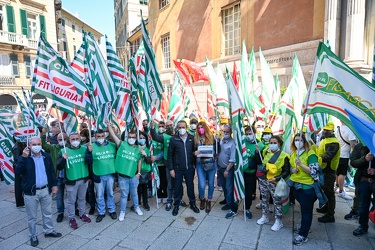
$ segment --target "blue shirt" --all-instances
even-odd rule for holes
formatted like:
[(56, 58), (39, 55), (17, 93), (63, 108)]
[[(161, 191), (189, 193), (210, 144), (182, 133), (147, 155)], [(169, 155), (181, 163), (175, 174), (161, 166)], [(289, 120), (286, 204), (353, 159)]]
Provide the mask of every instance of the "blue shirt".
[(221, 140), (220, 144), (221, 148), (220, 152), (218, 156), (218, 164), (220, 168), (226, 168), (229, 164), (231, 162), (235, 163), (235, 153), (236, 147), (235, 142), (233, 138), (228, 138), (230, 139), (225, 139)]
[(39, 188), (47, 185), (48, 183), (48, 181), (44, 163), (42, 154), (38, 155), (40, 156), (36, 156), (33, 154), (31, 154), (31, 156), (34, 161), (35, 166), (36, 184), (36, 188)]

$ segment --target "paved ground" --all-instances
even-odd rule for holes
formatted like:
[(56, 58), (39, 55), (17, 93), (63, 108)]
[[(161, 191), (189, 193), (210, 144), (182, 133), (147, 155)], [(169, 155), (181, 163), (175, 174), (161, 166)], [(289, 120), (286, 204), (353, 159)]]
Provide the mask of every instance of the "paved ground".
[[(261, 215), (261, 211), (254, 208), (258, 200), (256, 200), (251, 209), (253, 213), (253, 219), (244, 221), (242, 208), (234, 219), (224, 219), (225, 213), (217, 202), (223, 200), (223, 193), (215, 189), (214, 198), (214, 205), (210, 215), (203, 212), (196, 214), (189, 208), (181, 208), (178, 216), (174, 217), (170, 212), (166, 212), (164, 203), (157, 210), (155, 199), (150, 199), (151, 211), (144, 211), (144, 216), (139, 216), (130, 211), (131, 202), (128, 203), (128, 210), (124, 221), (120, 222), (106, 216), (101, 223), (95, 223), (95, 216), (90, 216), (93, 222), (85, 224), (77, 220), (79, 226), (77, 230), (70, 230), (66, 216), (62, 223), (55, 223), (56, 231), (61, 232), (64, 237), (56, 239), (45, 238), (42, 232), (40, 212), (37, 230), (40, 235), (38, 248), (45, 249), (163, 249), (204, 249), (208, 250), (215, 249), (229, 250), (244, 249), (347, 249), (375, 249), (375, 232), (374, 225), (370, 223), (369, 235), (358, 237), (352, 236), (352, 232), (357, 226), (357, 221), (348, 221), (343, 218), (350, 210), (350, 202), (337, 197), (336, 216), (336, 223), (324, 224), (317, 221), (318, 214), (314, 213), (314, 218), (308, 242), (298, 247), (292, 245), (293, 233), (293, 228), (299, 221), (300, 216), (298, 203), (283, 217), (284, 227), (280, 231), (274, 232), (270, 230), (274, 220), (262, 226), (257, 225), (256, 221)], [(30, 246), (25, 208), (15, 208), (13, 186), (6, 186), (4, 182), (0, 182), (0, 249), (35, 249)], [(119, 193), (117, 187), (116, 192), (117, 212), (119, 212)], [(53, 220), (56, 221), (56, 205), (53, 201)]]

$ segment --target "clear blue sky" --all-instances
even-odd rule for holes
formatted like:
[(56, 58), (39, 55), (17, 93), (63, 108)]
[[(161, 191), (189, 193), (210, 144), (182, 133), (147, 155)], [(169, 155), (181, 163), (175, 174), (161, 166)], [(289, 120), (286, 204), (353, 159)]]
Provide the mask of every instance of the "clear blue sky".
[[(115, 32), (114, 9), (114, 0), (63, 0), (62, 3), (63, 8), (76, 15), (77, 13), (79, 18), (91, 26), (96, 29), (104, 35), (107, 35), (109, 40), (114, 48), (115, 46)], [(102, 44), (105, 44), (105, 40), (102, 39)]]

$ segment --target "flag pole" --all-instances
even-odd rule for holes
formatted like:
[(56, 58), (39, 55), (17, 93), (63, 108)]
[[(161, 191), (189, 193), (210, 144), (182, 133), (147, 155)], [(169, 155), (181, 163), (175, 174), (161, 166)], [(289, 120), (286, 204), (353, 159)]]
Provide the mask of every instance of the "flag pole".
[[(61, 123), (60, 119), (59, 110), (57, 110), (57, 106), (55, 102), (55, 108), (58, 119), (58, 122), (61, 135), (62, 134), (62, 139), (64, 146), (63, 144), (64, 152), (65, 154), (66, 152), (66, 148), (63, 134), (61, 133), (63, 133), (62, 126), (61, 128)], [(66, 160), (67, 168), (69, 168), (69, 162), (70, 161)]]
[(88, 125), (89, 139), (90, 144), (92, 144), (92, 140), (91, 129), (91, 116), (88, 116)]

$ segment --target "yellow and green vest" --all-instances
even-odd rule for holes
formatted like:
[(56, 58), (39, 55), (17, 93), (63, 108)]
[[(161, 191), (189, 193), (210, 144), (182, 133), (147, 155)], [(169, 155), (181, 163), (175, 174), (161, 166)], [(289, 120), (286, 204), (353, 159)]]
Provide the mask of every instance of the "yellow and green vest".
[(267, 178), (268, 180), (274, 178), (275, 176), (279, 176), (282, 172), (282, 168), (284, 164), (285, 158), (288, 157), (289, 159), (289, 155), (286, 152), (282, 151), (281, 152), (275, 163), (269, 163), (269, 161), (274, 154), (275, 153), (269, 152), (267, 151), (264, 157), (263, 162), (266, 166), (267, 174)]
[[(299, 167), (298, 168), (298, 172), (294, 174), (295, 173), (291, 174), (290, 180), (300, 183), (304, 184), (311, 185), (314, 183), (314, 179), (312, 178), (310, 174), (306, 173), (300, 166), (296, 166), (295, 160), (297, 159), (297, 152), (293, 152), (293, 153), (290, 158), (290, 163), (293, 168)], [(311, 149), (307, 152), (303, 152), (299, 157), (299, 158), (304, 165), (309, 166), (310, 161), (309, 158), (316, 157), (315, 150)]]
[[(326, 145), (330, 144), (331, 143), (339, 143), (338, 139), (335, 137), (328, 137), (330, 138), (326, 138), (320, 141), (319, 147), (317, 151), (318, 161), (319, 159), (319, 164), (324, 170), (327, 166), (327, 164), (326, 162), (322, 162), (322, 158), (321, 158), (326, 152)], [(329, 164), (332, 170), (336, 170), (338, 168), (340, 156), (340, 148)]]

